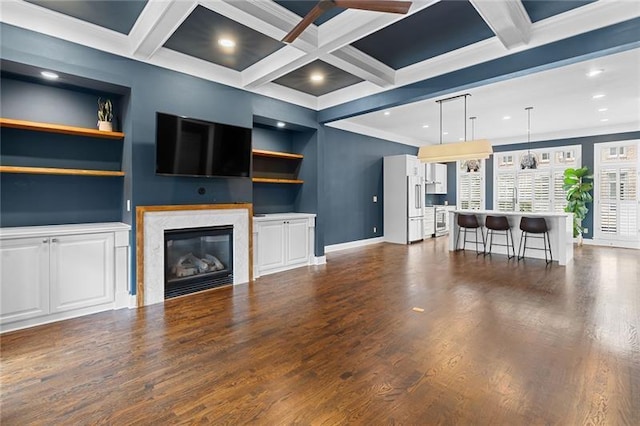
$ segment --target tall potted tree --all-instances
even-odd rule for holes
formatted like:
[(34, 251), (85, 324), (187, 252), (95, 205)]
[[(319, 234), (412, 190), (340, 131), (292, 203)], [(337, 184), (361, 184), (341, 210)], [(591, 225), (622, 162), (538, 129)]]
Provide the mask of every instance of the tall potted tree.
[(593, 182), (585, 182), (585, 179), (592, 180), (593, 176), (589, 174), (588, 167), (585, 166), (577, 169), (569, 168), (564, 171), (564, 180), (563, 189), (567, 191), (566, 198), (568, 202), (564, 212), (570, 212), (574, 214), (573, 223), (573, 236), (578, 238), (578, 245), (582, 245), (582, 235), (585, 228), (581, 225), (589, 210), (586, 204), (594, 201), (590, 192), (593, 188)]

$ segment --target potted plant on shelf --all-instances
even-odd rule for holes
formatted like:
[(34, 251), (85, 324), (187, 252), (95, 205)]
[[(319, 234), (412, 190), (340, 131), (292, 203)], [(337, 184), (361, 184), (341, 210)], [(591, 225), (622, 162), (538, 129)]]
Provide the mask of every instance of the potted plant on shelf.
[(593, 182), (586, 182), (583, 180), (594, 178), (590, 174), (587, 166), (576, 169), (569, 168), (564, 171), (564, 180), (563, 189), (567, 191), (566, 198), (568, 202), (564, 212), (570, 212), (574, 214), (573, 223), (573, 236), (577, 237), (578, 245), (582, 245), (583, 239), (582, 235), (585, 229), (582, 225), (582, 221), (585, 219), (588, 212), (587, 203), (594, 201), (590, 192), (593, 188)]
[(98, 98), (98, 112), (97, 110), (98, 118), (98, 129), (102, 131), (113, 131), (112, 122), (113, 115), (112, 112), (112, 104), (110, 100), (106, 99)]

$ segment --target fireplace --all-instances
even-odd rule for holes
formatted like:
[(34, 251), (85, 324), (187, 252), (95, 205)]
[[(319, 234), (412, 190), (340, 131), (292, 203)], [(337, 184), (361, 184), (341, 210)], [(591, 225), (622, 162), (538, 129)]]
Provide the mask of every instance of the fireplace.
[(180, 229), (168, 229), (164, 231), (165, 295), (166, 299), (220, 286), (233, 284), (233, 225), (228, 225)]

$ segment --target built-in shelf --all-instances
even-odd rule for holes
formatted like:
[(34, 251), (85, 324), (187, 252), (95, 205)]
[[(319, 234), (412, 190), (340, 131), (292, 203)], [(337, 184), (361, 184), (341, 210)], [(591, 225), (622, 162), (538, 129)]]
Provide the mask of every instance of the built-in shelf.
[(35, 131), (72, 135), (93, 137), (111, 139), (123, 139), (125, 134), (121, 132), (103, 131), (95, 129), (70, 126), (55, 124), (12, 119), (8, 118), (0, 118), (0, 127), (12, 128)]
[(262, 150), (255, 149), (251, 151), (254, 156), (270, 157), (275, 158), (300, 159), (305, 157), (300, 154), (287, 153), (281, 152)]
[(33, 174), (60, 175), (71, 175), (94, 176), (125, 176), (125, 172), (120, 171), (98, 170), (80, 169), (54, 168), (38, 167), (5, 166), (0, 166), (0, 173), (10, 173)]
[(291, 179), (269, 178), (265, 178), (255, 177), (251, 179), (255, 183), (268, 183), (289, 184), (303, 184), (304, 182), (303, 180), (295, 179)]
[(300, 154), (255, 149), (252, 151), (253, 157), (253, 183), (259, 183), (282, 184), (304, 184), (303, 180), (298, 179), (298, 174), (302, 160), (304, 156)]

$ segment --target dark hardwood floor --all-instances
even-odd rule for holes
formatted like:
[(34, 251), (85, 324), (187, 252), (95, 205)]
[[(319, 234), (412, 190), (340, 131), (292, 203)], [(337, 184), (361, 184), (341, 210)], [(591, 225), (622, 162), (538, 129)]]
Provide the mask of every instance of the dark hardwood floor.
[(328, 254), (328, 265), (300, 269), (262, 277), (252, 284), (208, 291), (140, 309), (108, 312), (1, 335), (1, 425), (47, 424), (147, 424), (192, 423), (215, 424), (291, 424), (602, 425), (640, 425), (640, 256), (637, 250), (585, 246), (576, 250), (576, 258), (568, 267), (546, 266), (543, 260), (507, 261), (505, 256), (476, 257), (475, 253), (448, 253), (445, 237), (409, 246), (383, 244)]

